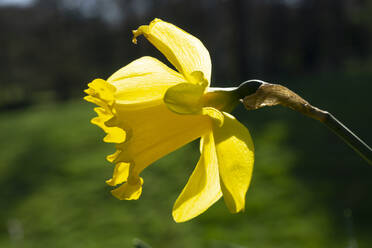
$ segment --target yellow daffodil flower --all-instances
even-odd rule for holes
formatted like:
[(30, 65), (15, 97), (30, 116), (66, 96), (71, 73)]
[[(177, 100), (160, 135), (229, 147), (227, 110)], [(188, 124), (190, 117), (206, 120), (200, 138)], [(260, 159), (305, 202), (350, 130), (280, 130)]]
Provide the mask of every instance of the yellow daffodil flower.
[(229, 113), (239, 100), (234, 93), (209, 87), (211, 75), (211, 61), (209, 53), (200, 40), (177, 27), (159, 19), (155, 19), (148, 25), (144, 25), (133, 31), (135, 44), (138, 36), (142, 35), (164, 54), (177, 71), (172, 69), (153, 57), (142, 57), (121, 68), (106, 80), (96, 79), (89, 83), (85, 100), (99, 105), (94, 111), (99, 115), (91, 120), (108, 134), (104, 138), (105, 142), (115, 143), (117, 151), (106, 158), (115, 165), (113, 176), (106, 183), (112, 186), (119, 186), (112, 190), (112, 194), (120, 200), (136, 200), (141, 196), (143, 180), (139, 175), (146, 167), (167, 154), (200, 137), (200, 158), (192, 174), (173, 207), (173, 217), (176, 222), (183, 222), (195, 217), (202, 213), (223, 196), (228, 209), (234, 214), (245, 209), (245, 195), (250, 183), (254, 159), (253, 144), (248, 130)]

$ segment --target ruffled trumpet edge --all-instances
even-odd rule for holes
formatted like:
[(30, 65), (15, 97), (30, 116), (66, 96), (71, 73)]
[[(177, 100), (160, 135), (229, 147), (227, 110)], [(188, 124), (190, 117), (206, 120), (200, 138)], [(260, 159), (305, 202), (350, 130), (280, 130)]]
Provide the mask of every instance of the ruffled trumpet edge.
[[(115, 96), (114, 96), (116, 89), (113, 85), (102, 79), (96, 79), (87, 85), (89, 88), (84, 91), (87, 95), (83, 100), (99, 105), (94, 110), (98, 115), (91, 120), (91, 123), (100, 127), (106, 134), (102, 141), (109, 143), (122, 144), (128, 141), (128, 135), (127, 137), (128, 130), (124, 130), (117, 122), (115, 104)], [(116, 161), (122, 151), (118, 148), (116, 152), (106, 157), (108, 161), (115, 164), (115, 166), (112, 178), (106, 181), (107, 185), (114, 186), (121, 184), (120, 186), (112, 190), (111, 193), (117, 198), (121, 200), (134, 200), (140, 197), (142, 190), (143, 179), (137, 176), (130, 176), (130, 168), (133, 166), (131, 162)]]

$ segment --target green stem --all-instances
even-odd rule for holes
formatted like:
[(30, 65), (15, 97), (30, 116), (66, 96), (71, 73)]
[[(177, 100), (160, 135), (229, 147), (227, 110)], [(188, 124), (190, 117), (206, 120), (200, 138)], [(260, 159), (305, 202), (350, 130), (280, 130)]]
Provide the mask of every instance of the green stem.
[(252, 110), (267, 106), (283, 105), (284, 106), (290, 108), (307, 116), (323, 123), (336, 134), (360, 156), (369, 164), (372, 165), (372, 149), (356, 135), (351, 131), (331, 114), (313, 106), (294, 92), (283, 86), (278, 84), (272, 84), (257, 80), (250, 80), (241, 84), (236, 90), (243, 103), (248, 110)]
[(342, 123), (338, 120), (331, 114), (327, 112), (326, 113), (326, 118), (321, 122), (324, 124), (330, 129), (337, 135), (347, 144), (360, 156), (369, 164), (372, 165), (372, 149), (362, 140), (350, 130)]

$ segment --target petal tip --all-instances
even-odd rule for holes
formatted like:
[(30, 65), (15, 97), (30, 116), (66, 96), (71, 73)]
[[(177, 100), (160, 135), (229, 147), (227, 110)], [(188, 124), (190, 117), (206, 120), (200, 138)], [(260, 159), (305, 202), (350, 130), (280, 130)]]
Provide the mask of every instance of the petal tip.
[(141, 34), (138, 34), (138, 30), (132, 30), (133, 38), (132, 39), (132, 43), (137, 44), (137, 39), (136, 38)]
[(187, 221), (191, 219), (192, 218), (186, 218), (178, 213), (176, 212), (178, 211), (173, 211), (172, 214), (173, 220), (177, 223), (182, 223)]
[(176, 203), (173, 207), (172, 214), (173, 220), (177, 223), (181, 223), (189, 221), (199, 215), (197, 214), (198, 215), (192, 214), (191, 215), (189, 211), (184, 211), (186, 210), (181, 207), (183, 206), (175, 206), (178, 204)]
[(156, 18), (152, 21), (151, 21), (149, 25), (142, 25), (136, 30), (132, 30), (133, 35), (132, 42), (135, 44), (137, 44), (137, 37), (143, 34), (144, 35), (146, 36), (149, 32), (149, 29), (154, 25), (157, 23), (162, 21), (161, 19), (157, 18)]
[(149, 26), (147, 25), (143, 25), (141, 26), (136, 30), (132, 30), (133, 35), (132, 42), (135, 44), (137, 44), (137, 37), (141, 35), (142, 35), (146, 36), (149, 32)]

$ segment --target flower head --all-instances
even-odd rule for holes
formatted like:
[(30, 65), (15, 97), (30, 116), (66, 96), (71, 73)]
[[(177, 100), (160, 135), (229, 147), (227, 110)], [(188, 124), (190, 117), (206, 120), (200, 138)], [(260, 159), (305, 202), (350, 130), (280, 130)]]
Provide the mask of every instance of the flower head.
[(209, 87), (211, 75), (211, 61), (209, 53), (200, 40), (175, 26), (156, 18), (148, 25), (140, 26), (134, 33), (133, 43), (138, 36), (142, 35), (161, 51), (177, 71), (170, 68), (155, 58), (149, 57), (139, 58), (116, 72), (106, 80), (96, 79), (89, 83), (85, 100), (92, 102), (99, 106), (95, 110), (98, 116), (92, 119), (92, 123), (102, 128), (107, 134), (104, 139), (105, 142), (115, 143), (117, 151), (113, 154), (108, 156), (107, 160), (115, 164), (113, 175), (106, 183), (112, 186), (120, 185), (112, 190), (112, 194), (119, 199), (126, 200), (138, 199), (141, 195), (143, 180), (139, 175), (146, 167), (167, 154), (200, 137), (200, 158), (192, 174), (173, 207), (173, 216), (176, 222), (186, 221), (202, 213), (223, 196), (228, 209), (233, 213), (244, 210), (246, 192), (250, 183), (254, 158), (252, 141), (248, 130), (229, 113), (239, 100), (230, 91), (220, 91)]

